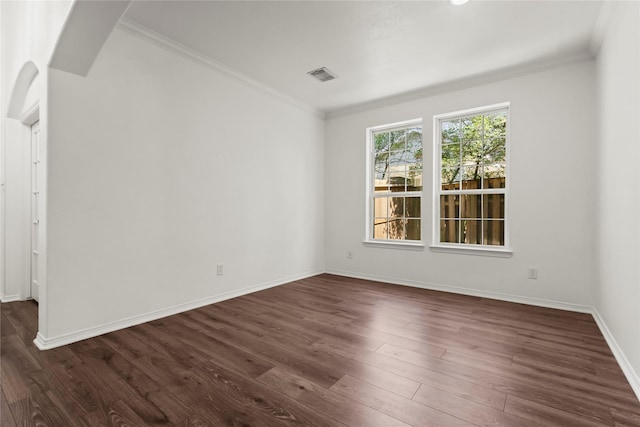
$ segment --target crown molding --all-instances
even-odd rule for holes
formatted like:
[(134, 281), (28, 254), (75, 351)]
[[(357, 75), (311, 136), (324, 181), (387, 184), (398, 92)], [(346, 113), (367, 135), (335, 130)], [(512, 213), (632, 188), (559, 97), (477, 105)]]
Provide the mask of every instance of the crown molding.
[(325, 112), (295, 99), (251, 78), (232, 68), (180, 43), (166, 37), (138, 23), (125, 19), (121, 20), (118, 25), (118, 29), (218, 72), (312, 114), (320, 119), (329, 119), (424, 98), (508, 79), (593, 60), (603, 40), (617, 0), (603, 2), (587, 49), (582, 52), (550, 58), (545, 58), (442, 83), (406, 92), (331, 110)]
[(326, 118), (329, 119), (374, 109), (412, 101), (433, 96), (509, 79), (587, 61), (593, 61), (593, 56), (586, 50), (580, 53), (558, 57), (542, 59), (479, 74), (434, 85), (392, 96), (381, 98), (347, 107), (334, 110), (327, 112)]
[(123, 18), (118, 25), (118, 29), (155, 45), (168, 51), (186, 58), (251, 87), (314, 115), (325, 120), (325, 113), (307, 104), (303, 103), (249, 77), (230, 67), (178, 42), (164, 36), (138, 23)]
[(605, 37), (606, 33), (611, 21), (618, 2), (618, 0), (609, 0), (602, 2), (590, 39), (588, 49), (591, 54), (594, 58), (597, 57)]

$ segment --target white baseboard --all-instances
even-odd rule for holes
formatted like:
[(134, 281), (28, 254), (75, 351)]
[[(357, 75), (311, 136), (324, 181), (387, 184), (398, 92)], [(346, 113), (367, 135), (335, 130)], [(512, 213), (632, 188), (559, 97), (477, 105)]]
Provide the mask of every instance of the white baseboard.
[(5, 303), (17, 301), (21, 301), (22, 299), (20, 295), (18, 294), (14, 294), (16, 295), (6, 295), (0, 296), (0, 301), (1, 303)]
[(44, 337), (39, 331), (34, 341), (35, 346), (41, 350), (47, 350), (91, 338), (111, 332), (144, 323), (198, 308), (215, 303), (274, 287), (320, 274), (324, 272), (323, 270), (313, 271), (235, 290), (193, 301), (184, 303), (147, 313), (112, 322), (96, 327), (89, 328), (54, 337)]
[(408, 280), (402, 280), (385, 276), (371, 275), (345, 271), (328, 269), (326, 273), (342, 276), (382, 282), (419, 288), (475, 296), (556, 309), (591, 314), (604, 337), (636, 396), (640, 401), (640, 377), (628, 360), (596, 308), (591, 306), (526, 297), (451, 286)]
[[(268, 282), (177, 305), (163, 309), (94, 327), (51, 338), (47, 338), (38, 333), (34, 341), (35, 345), (41, 350), (47, 350), (122, 329), (237, 297), (317, 275), (324, 273), (413, 287), (486, 298), (583, 313), (591, 314), (604, 337), (634, 392), (640, 401), (640, 377), (628, 360), (596, 308), (590, 306), (500, 293), (410, 280), (331, 269), (314, 271)], [(20, 300), (19, 295), (2, 296), (1, 301), (6, 302)]]
[(637, 397), (640, 401), (640, 377), (628, 360), (626, 356), (618, 344), (616, 340), (607, 326), (604, 320), (596, 308), (593, 308), (592, 314), (599, 328), (610, 348), (614, 356), (621, 368), (624, 374)]
[(384, 276), (364, 274), (355, 272), (329, 269), (327, 269), (326, 273), (349, 277), (388, 283), (425, 289), (466, 295), (498, 300), (563, 310), (591, 314), (593, 310), (591, 306), (534, 298), (467, 288), (404, 279), (400, 279)]

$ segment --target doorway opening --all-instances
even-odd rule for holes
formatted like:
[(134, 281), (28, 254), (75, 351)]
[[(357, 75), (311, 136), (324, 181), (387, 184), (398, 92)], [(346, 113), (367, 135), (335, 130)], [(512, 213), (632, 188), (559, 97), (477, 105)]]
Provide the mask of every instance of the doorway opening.
[(0, 150), (4, 154), (0, 160), (2, 183), (2, 216), (4, 221), (0, 221), (0, 266), (2, 270), (0, 277), (0, 298), (1, 302), (22, 301), (31, 299), (37, 303), (38, 325), (37, 337), (46, 332), (46, 296), (47, 286), (46, 259), (47, 253), (46, 234), (46, 161), (47, 157), (46, 140), (46, 126), (40, 124), (40, 104), (42, 89), (38, 68), (33, 62), (27, 61), (19, 72), (10, 96), (3, 137)]
[(31, 198), (31, 236), (30, 259), (30, 296), (37, 302), (39, 302), (40, 258), (40, 252), (42, 248), (40, 226), (40, 215), (43, 210), (42, 203), (42, 198), (40, 192), (44, 187), (43, 182), (44, 176), (41, 156), (43, 152), (39, 121), (38, 121), (31, 126), (31, 184), (30, 188)]

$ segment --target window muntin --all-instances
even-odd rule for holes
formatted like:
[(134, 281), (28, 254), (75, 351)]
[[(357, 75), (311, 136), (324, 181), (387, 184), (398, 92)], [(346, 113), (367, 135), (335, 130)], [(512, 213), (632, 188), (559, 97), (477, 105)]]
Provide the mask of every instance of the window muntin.
[(467, 247), (475, 246), (506, 247), (506, 226), (507, 170), (508, 104), (435, 117), (437, 145), (436, 161), (435, 204), (434, 244)]
[(368, 129), (369, 144), (368, 151), (369, 155), (368, 200), (369, 198), (367, 241), (421, 241), (421, 220), (423, 177), (423, 161), (422, 128), (420, 120)]

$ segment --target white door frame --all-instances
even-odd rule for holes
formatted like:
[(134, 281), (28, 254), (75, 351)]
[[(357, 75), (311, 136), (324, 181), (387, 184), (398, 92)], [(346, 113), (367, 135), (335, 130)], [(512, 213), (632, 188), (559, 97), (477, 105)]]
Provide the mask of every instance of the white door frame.
[(40, 131), (39, 120), (31, 126), (31, 152), (30, 173), (31, 177), (30, 188), (30, 243), (30, 295), (32, 299), (39, 301), (39, 276), (43, 270), (40, 264), (40, 256), (41, 246), (40, 215), (45, 213), (42, 204), (40, 191), (44, 189), (44, 179), (45, 167), (42, 156), (45, 152), (42, 146), (44, 142), (40, 137)]
[[(29, 191), (30, 175), (31, 125), (39, 120), (40, 116), (41, 87), (38, 83), (39, 70), (33, 61), (26, 61), (18, 73), (10, 94), (6, 117), (2, 117), (3, 124), (0, 139), (0, 180), (2, 185), (0, 199), (0, 301), (5, 302), (27, 299), (30, 294), (30, 208), (31, 203)], [(7, 255), (11, 253), (11, 266), (7, 264)], [(43, 137), (46, 142), (46, 128), (42, 127)], [(10, 164), (12, 171), (11, 175), (6, 175)], [(11, 223), (9, 223), (8, 212), (11, 212)], [(9, 154), (12, 159), (6, 159)], [(10, 143), (12, 150), (8, 149)], [(46, 278), (45, 272), (42, 279)]]
[[(10, 249), (20, 251), (20, 255), (13, 258), (19, 259), (19, 265), (12, 265), (11, 295), (7, 295), (6, 257), (8, 223), (0, 222), (0, 233), (2, 249), (0, 253), (0, 262), (2, 269), (0, 273), (0, 299), (4, 302), (26, 299), (30, 296), (31, 284), (30, 276), (31, 256), (30, 210), (31, 204), (30, 186), (31, 164), (31, 125), (40, 121), (40, 132), (39, 137), (42, 141), (40, 157), (42, 164), (41, 194), (40, 231), (39, 295), (40, 299), (38, 311), (38, 332), (35, 342), (42, 341), (47, 334), (47, 223), (47, 185), (48, 167), (46, 94), (46, 76), (40, 76), (39, 68), (31, 61), (27, 61), (19, 71), (11, 93), (6, 117), (2, 118), (5, 124), (4, 130), (11, 129), (11, 133), (0, 134), (3, 154), (7, 154), (8, 142), (11, 137), (12, 151), (20, 156), (11, 160), (21, 162), (22, 167), (11, 169), (19, 175), (13, 176), (10, 189), (8, 183), (6, 156), (0, 158), (0, 166), (3, 182), (6, 186), (2, 195), (1, 216), (6, 219), (8, 196), (11, 189), (12, 215), (12, 230), (20, 229), (17, 233), (13, 232)], [(25, 214), (18, 215), (17, 211)]]
[[(35, 189), (42, 194), (37, 195), (40, 200), (38, 208), (38, 214), (39, 242), (43, 241), (42, 237), (44, 221), (42, 220), (46, 214), (44, 203), (45, 199), (44, 191), (46, 183), (38, 185), (33, 182), (34, 178), (34, 168), (33, 127), (37, 125), (40, 133), (39, 125), (40, 113), (39, 102), (36, 103), (24, 111), (19, 118), (20, 122), (24, 125), (25, 133), (24, 143), (29, 144), (29, 169), (30, 183), (28, 187), (29, 219), (29, 233), (28, 238), (29, 258), (29, 281), (25, 284), (22, 293), (27, 299), (34, 298), (33, 289), (34, 271), (38, 271), (40, 276), (45, 272), (39, 263), (34, 266), (34, 240), (34, 198), (33, 194)], [(39, 160), (41, 163), (39, 172), (41, 176), (41, 183), (43, 183), (42, 179), (46, 180), (46, 149), (39, 148)], [(36, 259), (43, 259), (45, 249), (40, 242)], [(37, 277), (40, 285), (44, 282), (43, 277)], [(37, 302), (39, 293), (36, 289), (36, 300)]]

